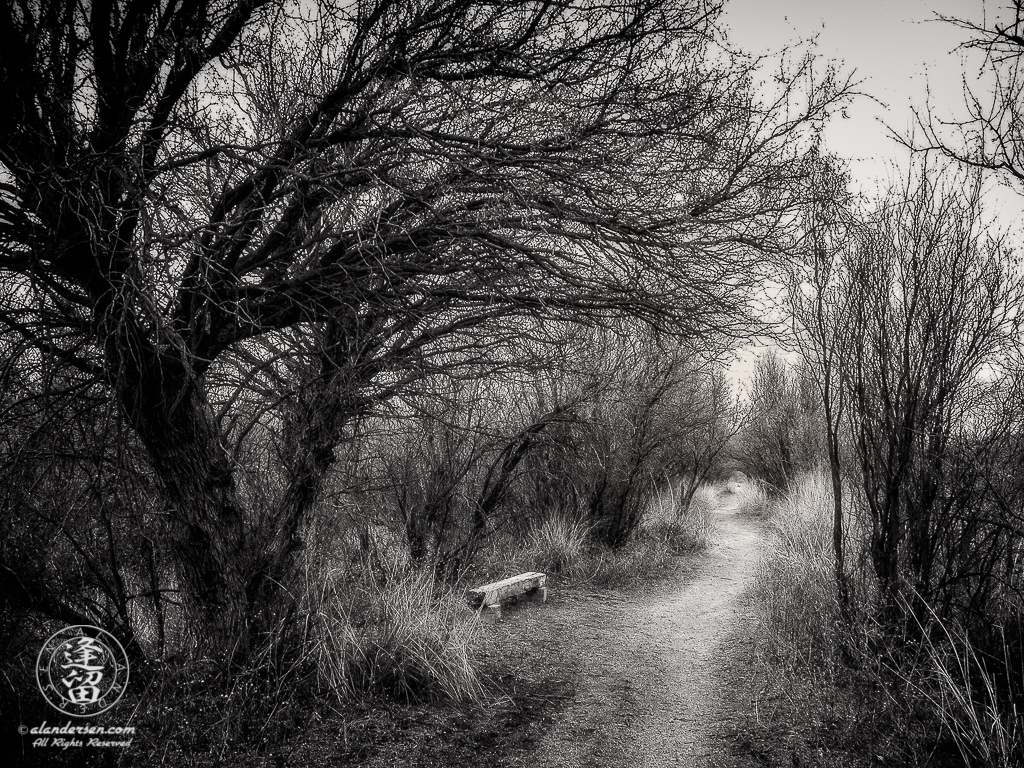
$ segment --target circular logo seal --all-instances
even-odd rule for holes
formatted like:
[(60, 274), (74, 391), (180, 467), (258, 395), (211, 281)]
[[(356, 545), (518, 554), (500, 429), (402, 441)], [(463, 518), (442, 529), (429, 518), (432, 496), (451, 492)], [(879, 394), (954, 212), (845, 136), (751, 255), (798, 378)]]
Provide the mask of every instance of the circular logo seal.
[(51, 635), (41, 649), (36, 664), (36, 678), (40, 691), (49, 704), (64, 714), (77, 717), (89, 717), (111, 709), (123, 695), (129, 676), (129, 667), (126, 653), (116, 638), (105, 630), (89, 625), (70, 626)]

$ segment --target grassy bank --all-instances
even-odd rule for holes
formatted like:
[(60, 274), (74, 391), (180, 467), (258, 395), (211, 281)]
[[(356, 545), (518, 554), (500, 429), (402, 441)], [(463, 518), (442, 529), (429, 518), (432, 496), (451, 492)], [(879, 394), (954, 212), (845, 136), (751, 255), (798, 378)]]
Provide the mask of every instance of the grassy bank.
[(981, 766), (1003, 768), (1022, 764), (1021, 725), (1012, 701), (1008, 701), (1003, 684), (1019, 671), (983, 659), (969, 637), (935, 620), (924, 623), (914, 632), (895, 633), (881, 628), (875, 617), (876, 602), (867, 554), (859, 544), (866, 539), (854, 516), (848, 524), (846, 547), (853, 604), (846, 620), (841, 612), (833, 565), (831, 488), (824, 476), (811, 474), (804, 477), (786, 494), (771, 501), (765, 509), (770, 532), (752, 595), (758, 615), (757, 672), (762, 686), (755, 714), (738, 733), (747, 750), (769, 765), (834, 766)]

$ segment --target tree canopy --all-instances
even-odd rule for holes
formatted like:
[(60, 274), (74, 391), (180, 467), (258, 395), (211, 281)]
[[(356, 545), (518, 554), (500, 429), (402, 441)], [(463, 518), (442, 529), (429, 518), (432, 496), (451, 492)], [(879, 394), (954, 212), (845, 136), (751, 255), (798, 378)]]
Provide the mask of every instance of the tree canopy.
[[(74, 2), (4, 2), (1, 22), (11, 33), (0, 60), (0, 330), (9, 417), (61, 403), (72, 421), (104, 408), (141, 452), (167, 514), (166, 546), (186, 600), (224, 648), (289, 567), (304, 514), (315, 503), (348, 424), (426, 376), (515, 359), (518, 339), (545, 340), (560, 323), (612, 324), (626, 316), (688, 338), (738, 329), (762, 256), (784, 249), (815, 163), (815, 131), (847, 86), (803, 59), (782, 73), (774, 98), (760, 99), (754, 86), (759, 62), (728, 53), (715, 26), (719, 6), (702, 0), (523, 2), (472, 0), (319, 2), (184, 0)], [(259, 515), (238, 484), (254, 439), (278, 439), (284, 479)], [(16, 572), (10, 551), (0, 566)]]

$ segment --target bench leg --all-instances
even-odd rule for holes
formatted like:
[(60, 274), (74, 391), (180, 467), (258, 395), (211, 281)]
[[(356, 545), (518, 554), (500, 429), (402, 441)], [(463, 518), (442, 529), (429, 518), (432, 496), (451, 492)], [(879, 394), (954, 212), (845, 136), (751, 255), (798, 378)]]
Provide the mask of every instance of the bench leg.
[(492, 604), (486, 606), (481, 609), (482, 618), (488, 623), (496, 624), (500, 622), (502, 618), (502, 610), (500, 604)]
[(532, 602), (547, 602), (548, 593), (546, 586), (541, 586), (525, 594), (525, 599)]

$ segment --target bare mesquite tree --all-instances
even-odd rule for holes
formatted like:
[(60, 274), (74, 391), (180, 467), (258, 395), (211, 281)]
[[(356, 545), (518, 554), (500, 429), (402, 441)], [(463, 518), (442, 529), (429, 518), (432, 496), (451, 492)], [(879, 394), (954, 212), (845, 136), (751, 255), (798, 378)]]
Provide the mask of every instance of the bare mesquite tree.
[(925, 621), (933, 608), (945, 616), (983, 617), (1002, 565), (1016, 550), (1016, 516), (1002, 491), (1006, 477), (991, 473), (1019, 428), (1019, 417), (1012, 417), (1015, 387), (1012, 362), (1017, 356), (1022, 285), (1006, 243), (987, 234), (982, 224), (978, 184), (926, 166), (847, 234), (846, 242), (837, 244), (827, 267), (820, 260), (808, 274), (802, 315), (819, 358), (829, 354), (829, 385), (841, 387), (870, 531), (869, 553), (886, 617), (900, 617), (903, 605), (916, 605), (918, 621)]
[(500, 372), (468, 382), (450, 384), (431, 399), (417, 397), (414, 411), (373, 420), (375, 435), (369, 438), (363, 470), (376, 475), (361, 485), (379, 490), (361, 494), (365, 521), (373, 520), (404, 538), (410, 562), (448, 579), (473, 564), (473, 555), (487, 539), (508, 545), (551, 517), (590, 522), (596, 541), (613, 547), (625, 545), (664, 484), (683, 482), (682, 501), (688, 504), (696, 484), (704, 479), (727, 440), (731, 425), (730, 394), (723, 377), (706, 358), (707, 350), (686, 348), (669, 339), (654, 340), (639, 326), (628, 333), (579, 333), (574, 345), (560, 348), (565, 359), (535, 372)]
[[(6, 366), (26, 381), (26, 397), (51, 396), (55, 370), (70, 418), (89, 418), (89, 406), (112, 405), (127, 441), (143, 456), (153, 479), (158, 548), (197, 634), (215, 655), (245, 648), (267, 622), (301, 544), (302, 525), (355, 421), (428, 376), (508, 362), (516, 337), (531, 333), (541, 342), (553, 322), (605, 323), (626, 315), (685, 336), (734, 326), (757, 268), (756, 253), (783, 243), (814, 159), (804, 155), (805, 141), (846, 88), (830, 75), (816, 78), (811, 62), (797, 63), (767, 104), (753, 92), (753, 64), (714, 50), (716, 5), (699, 0), (539, 3), (463, 0), (294, 3), (220, 0), (69, 3), (41, 0), (4, 4), (0, 23), (10, 34), (0, 53), (0, 248), (2, 345)], [(1, 565), (21, 605), (46, 611), (46, 583), (30, 586), (14, 547), (6, 548)]]
[[(365, 519), (402, 532), (410, 562), (419, 567), (430, 567), (442, 579), (458, 578), (469, 565), (482, 544), (495, 533), (519, 528), (552, 510), (538, 509), (534, 498), (523, 498), (522, 485), (547, 481), (549, 474), (534, 455), (552, 446), (548, 433), (578, 420), (577, 409), (589, 399), (591, 388), (562, 388), (551, 397), (547, 390), (557, 379), (550, 372), (540, 373), (534, 381), (518, 381), (509, 376), (497, 375), (448, 386), (442, 397), (416, 399), (417, 411), (379, 421), (376, 436), (370, 440), (380, 458), (363, 462), (363, 470), (378, 475), (363, 486), (378, 490), (364, 493)], [(554, 492), (569, 497), (569, 489), (563, 485)]]

